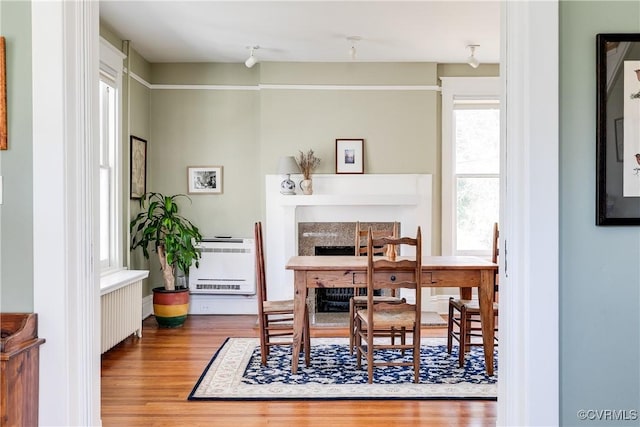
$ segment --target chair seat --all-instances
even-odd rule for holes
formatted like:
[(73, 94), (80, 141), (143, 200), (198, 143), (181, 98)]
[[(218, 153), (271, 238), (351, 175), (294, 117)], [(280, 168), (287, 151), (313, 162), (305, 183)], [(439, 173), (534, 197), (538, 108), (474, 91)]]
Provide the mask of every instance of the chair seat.
[[(407, 328), (413, 328), (416, 320), (416, 316), (415, 310), (380, 311), (374, 310), (373, 317), (373, 322), (376, 329), (384, 329), (404, 327)], [(368, 318), (368, 309), (364, 309), (359, 311), (358, 312), (358, 316), (364, 326), (367, 326)]]
[(265, 313), (273, 313), (285, 311), (292, 312), (294, 308), (294, 300), (270, 300), (263, 302), (263, 309)]

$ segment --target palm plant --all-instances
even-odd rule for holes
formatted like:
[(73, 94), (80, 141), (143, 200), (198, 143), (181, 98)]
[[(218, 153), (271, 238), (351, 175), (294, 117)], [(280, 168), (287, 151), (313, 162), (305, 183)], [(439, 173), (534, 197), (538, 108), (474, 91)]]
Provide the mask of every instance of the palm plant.
[(187, 219), (178, 213), (177, 199), (184, 197), (190, 201), (189, 197), (183, 194), (165, 196), (160, 193), (151, 192), (141, 196), (140, 205), (143, 210), (130, 222), (131, 238), (131, 251), (141, 246), (145, 258), (149, 259), (149, 245), (151, 244), (158, 255), (163, 275), (164, 286), (166, 290), (175, 290), (175, 278), (176, 268), (188, 275), (191, 265), (195, 263), (196, 268), (199, 267), (200, 252), (195, 246), (203, 239), (199, 229)]

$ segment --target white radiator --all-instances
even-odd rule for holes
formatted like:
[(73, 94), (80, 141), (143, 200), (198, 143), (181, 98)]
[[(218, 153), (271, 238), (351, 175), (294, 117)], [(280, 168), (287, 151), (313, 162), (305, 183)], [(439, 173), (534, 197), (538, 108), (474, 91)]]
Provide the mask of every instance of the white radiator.
[(231, 238), (212, 238), (203, 240), (199, 246), (201, 257), (198, 268), (191, 267), (189, 277), (189, 286), (191, 294), (223, 294), (250, 295), (255, 294), (255, 251), (253, 239)]
[(129, 283), (121, 284), (113, 289), (104, 289), (101, 295), (101, 353), (104, 353), (131, 335), (135, 333), (138, 337), (142, 337), (142, 279), (138, 279)]

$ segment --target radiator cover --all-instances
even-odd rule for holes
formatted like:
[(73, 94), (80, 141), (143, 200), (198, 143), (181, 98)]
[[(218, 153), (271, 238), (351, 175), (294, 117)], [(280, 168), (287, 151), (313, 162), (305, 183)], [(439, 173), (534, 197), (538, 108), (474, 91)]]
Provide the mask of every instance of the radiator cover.
[(255, 279), (255, 248), (253, 239), (233, 238), (213, 238), (204, 240), (198, 245), (201, 255), (199, 268), (191, 267), (189, 277), (189, 287), (192, 294), (252, 295), (256, 293)]

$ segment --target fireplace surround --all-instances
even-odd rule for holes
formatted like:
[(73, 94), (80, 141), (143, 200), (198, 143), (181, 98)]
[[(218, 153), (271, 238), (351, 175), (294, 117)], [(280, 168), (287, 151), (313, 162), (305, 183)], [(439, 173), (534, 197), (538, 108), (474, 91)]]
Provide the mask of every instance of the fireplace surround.
[[(283, 195), (279, 193), (281, 175), (266, 175), (265, 180), (266, 231), (265, 235), (268, 291), (270, 299), (289, 299), (293, 297), (293, 272), (285, 269), (289, 257), (300, 254), (298, 239), (302, 223), (354, 223), (349, 231), (328, 230), (325, 236), (314, 236), (328, 239), (324, 245), (353, 245), (355, 221), (370, 223), (398, 221), (402, 233), (414, 234), (417, 227), (421, 225), (423, 242), (423, 255), (431, 255), (432, 176), (428, 174), (364, 174), (360, 175), (316, 174), (314, 178), (314, 195)], [(423, 292), (423, 308), (429, 311), (431, 303), (429, 292)], [(299, 181), (302, 176), (291, 176), (294, 181)], [(340, 235), (345, 240), (331, 239)], [(435, 304), (431, 309), (437, 311)]]
[[(333, 255), (355, 255), (355, 222), (298, 222), (298, 255), (316, 256)], [(353, 288), (330, 288), (326, 289), (310, 289), (308, 300), (312, 316), (318, 313), (341, 313), (348, 312), (350, 298), (353, 294)], [(394, 222), (369, 222), (360, 224), (365, 228), (371, 227), (375, 230), (387, 230), (391, 236), (393, 232)], [(366, 245), (366, 241), (362, 240), (358, 245)]]

